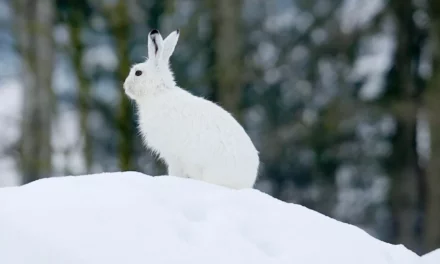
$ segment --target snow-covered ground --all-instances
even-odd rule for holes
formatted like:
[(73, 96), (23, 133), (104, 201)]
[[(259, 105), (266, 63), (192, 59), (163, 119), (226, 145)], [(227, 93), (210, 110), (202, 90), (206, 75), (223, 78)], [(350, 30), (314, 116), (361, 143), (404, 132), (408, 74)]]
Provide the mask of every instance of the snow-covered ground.
[(134, 172), (125, 172), (44, 179), (19, 187), (0, 188), (0, 263), (17, 264), (117, 264), (123, 263), (186, 264), (246, 263), (303, 264), (410, 264), (421, 263), (421, 257), (401, 246), (394, 246), (379, 241), (357, 227), (339, 222), (301, 206), (282, 202), (256, 190), (232, 190), (192, 180), (167, 176), (153, 177)]
[(440, 249), (436, 249), (438, 250), (435, 250), (422, 256), (422, 264), (439, 264), (440, 262)]

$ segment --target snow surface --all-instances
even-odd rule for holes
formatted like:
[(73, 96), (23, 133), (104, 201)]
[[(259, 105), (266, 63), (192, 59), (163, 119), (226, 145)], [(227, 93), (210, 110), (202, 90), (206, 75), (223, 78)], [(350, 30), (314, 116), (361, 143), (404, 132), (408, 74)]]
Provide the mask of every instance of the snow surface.
[(401, 246), (395, 246), (379, 241), (357, 227), (337, 221), (301, 206), (282, 202), (256, 190), (233, 190), (193, 180), (168, 176), (152, 177), (136, 172), (124, 172), (44, 179), (19, 187), (0, 188), (0, 263), (17, 264), (90, 264), (142, 263), (169, 264), (173, 263), (210, 264), (276, 263), (319, 264), (335, 263), (340, 264), (408, 264), (421, 263), (421, 257)]
[(422, 256), (422, 264), (439, 264), (440, 262), (440, 249), (437, 249)]

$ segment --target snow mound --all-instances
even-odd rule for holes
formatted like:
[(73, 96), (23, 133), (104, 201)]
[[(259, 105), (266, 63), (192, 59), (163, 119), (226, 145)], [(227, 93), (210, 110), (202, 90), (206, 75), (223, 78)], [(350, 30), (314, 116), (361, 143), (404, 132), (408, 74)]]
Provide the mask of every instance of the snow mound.
[(216, 264), (271, 263), (326, 264), (330, 263), (347, 264), (409, 264), (420, 263), (421, 257), (401, 246), (395, 246), (379, 241), (357, 227), (339, 222), (301, 206), (282, 202), (256, 190), (233, 190), (193, 180), (168, 176), (152, 177), (136, 172), (98, 174), (83, 176), (43, 179), (20, 187), (0, 188), (0, 263), (17, 264), (119, 264), (123, 263), (186, 264)]
[(437, 249), (422, 256), (422, 264), (439, 264), (440, 262), (440, 249)]

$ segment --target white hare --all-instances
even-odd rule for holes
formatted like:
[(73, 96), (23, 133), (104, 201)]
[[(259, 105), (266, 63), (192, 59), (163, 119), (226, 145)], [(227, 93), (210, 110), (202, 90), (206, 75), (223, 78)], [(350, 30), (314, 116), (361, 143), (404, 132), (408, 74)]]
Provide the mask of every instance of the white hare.
[(252, 188), (256, 180), (259, 166), (259, 158), (258, 153), (251, 140), (242, 127), (228, 112), (212, 102), (196, 96), (177, 86), (170, 68), (169, 61), (179, 38), (179, 29), (173, 32), (164, 40), (158, 30), (152, 30), (148, 37), (148, 58), (145, 62), (134, 65), (124, 83), (125, 93), (136, 102), (139, 121), (139, 127), (145, 144), (167, 164), (169, 175), (190, 178), (235, 189)]

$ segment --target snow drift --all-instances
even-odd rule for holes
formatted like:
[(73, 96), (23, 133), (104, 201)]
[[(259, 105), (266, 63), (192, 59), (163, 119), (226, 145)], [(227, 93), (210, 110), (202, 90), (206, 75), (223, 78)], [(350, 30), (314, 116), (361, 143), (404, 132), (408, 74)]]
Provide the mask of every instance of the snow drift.
[(439, 264), (440, 262), (440, 249), (437, 249), (422, 256), (422, 264)]
[(82, 176), (44, 179), (19, 187), (0, 188), (0, 263), (15, 264), (119, 264), (123, 263), (186, 264), (221, 264), (267, 263), (282, 264), (332, 264), (410, 264), (421, 263), (421, 257), (403, 247), (387, 244), (372, 237), (357, 227), (339, 222), (301, 206), (282, 202), (256, 190), (233, 190), (193, 180), (167, 176), (153, 177), (134, 172), (110, 173)]

